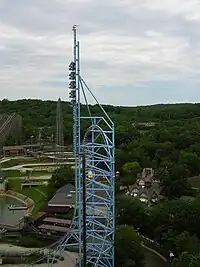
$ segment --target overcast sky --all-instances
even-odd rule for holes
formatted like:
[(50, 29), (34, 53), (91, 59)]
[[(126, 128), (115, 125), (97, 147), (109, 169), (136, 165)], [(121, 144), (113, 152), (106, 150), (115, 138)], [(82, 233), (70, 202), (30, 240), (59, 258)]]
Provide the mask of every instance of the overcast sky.
[(200, 0), (194, 0), (57, 0), (0, 0), (0, 98), (16, 99), (21, 98), (30, 98), (55, 99), (60, 97), (64, 100), (68, 100), (68, 64), (72, 58), (72, 33), (71, 29), (73, 24), (80, 24), (79, 31), (79, 38), (81, 42), (82, 72), (83, 77), (101, 103), (108, 103), (116, 105), (141, 105), (157, 103), (192, 102), (200, 102)]

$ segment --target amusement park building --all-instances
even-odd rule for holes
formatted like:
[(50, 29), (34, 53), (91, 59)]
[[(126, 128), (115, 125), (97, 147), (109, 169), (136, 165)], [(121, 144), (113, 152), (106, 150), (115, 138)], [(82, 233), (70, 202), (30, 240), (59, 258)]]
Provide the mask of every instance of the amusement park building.
[(62, 207), (73, 208), (75, 204), (75, 187), (73, 185), (69, 184), (68, 184), (64, 186), (60, 188), (59, 188), (54, 196), (48, 203), (48, 207)]
[(13, 146), (4, 146), (3, 148), (3, 152), (4, 156), (9, 155), (27, 155), (29, 151), (36, 151), (42, 149), (42, 146), (39, 144), (31, 144), (33, 145), (27, 144), (29, 145)]
[(47, 217), (42, 221), (42, 225), (41, 225), (37, 228), (42, 232), (49, 234), (56, 234), (63, 235), (63, 234), (68, 232), (72, 221), (70, 220), (62, 219), (51, 217)]

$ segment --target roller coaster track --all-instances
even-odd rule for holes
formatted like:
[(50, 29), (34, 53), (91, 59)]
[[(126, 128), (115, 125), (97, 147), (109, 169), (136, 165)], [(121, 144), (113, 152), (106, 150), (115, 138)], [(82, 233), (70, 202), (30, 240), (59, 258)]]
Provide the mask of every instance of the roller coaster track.
[(5, 130), (15, 117), (17, 115), (14, 113), (10, 115), (9, 115), (2, 125), (1, 125), (0, 129), (0, 133), (1, 135), (4, 130), (5, 132)]
[[(47, 258), (47, 266), (52, 266), (56, 260), (62, 259), (64, 252), (70, 251), (73, 247), (78, 253), (78, 257), (76, 260), (69, 252), (67, 258), (73, 260), (74, 265), (80, 266), (110, 267), (114, 267), (115, 206), (115, 168), (114, 123), (95, 97), (85, 82), (80, 75), (79, 41), (77, 41), (76, 29), (76, 25), (73, 26), (74, 48), (74, 61), (70, 63), (69, 69), (70, 71), (70, 97), (73, 108), (73, 121), (74, 119), (73, 132), (75, 167), (76, 208), (75, 206), (73, 221), (67, 234), (50, 246), (38, 250), (26, 252), (22, 255), (27, 261), (30, 256), (39, 257), (32, 262), (23, 266), (34, 266)], [(90, 109), (85, 92), (86, 90), (94, 100), (100, 107), (102, 116), (94, 116)], [(81, 99), (82, 95), (86, 103), (89, 115), (82, 117), (81, 106)], [(81, 124), (83, 120), (88, 121), (90, 125), (85, 134), (81, 134)]]
[(7, 116), (5, 115), (7, 114), (0, 114), (0, 125), (2, 125), (5, 121)]
[[(3, 144), (6, 138), (9, 134), (12, 134), (12, 129), (13, 131), (15, 127), (15, 130), (21, 126), (21, 118), (17, 113), (14, 113), (10, 114), (1, 114), (0, 117), (0, 126), (1, 144)], [(17, 126), (18, 122), (19, 124), (17, 128)]]
[[(36, 254), (41, 255), (41, 257), (40, 257), (36, 260), (31, 263), (28, 263), (22, 266), (23, 267), (32, 267), (36, 265), (34, 264), (38, 264), (42, 261), (43, 261), (49, 257), (49, 254), (52, 254), (52, 259), (53, 258), (55, 258), (55, 255), (53, 255), (57, 250), (58, 247), (61, 246), (62, 246), (62, 244), (65, 240), (70, 234), (70, 230), (73, 228), (74, 222), (73, 222), (74, 220), (73, 219), (69, 229), (69, 232), (61, 237), (61, 238), (49, 246), (44, 247), (37, 250), (30, 250), (22, 254), (22, 258), (25, 258), (31, 255)], [(76, 210), (75, 208), (74, 210), (74, 214), (75, 212)], [(74, 215), (74, 219), (75, 218), (75, 214)]]

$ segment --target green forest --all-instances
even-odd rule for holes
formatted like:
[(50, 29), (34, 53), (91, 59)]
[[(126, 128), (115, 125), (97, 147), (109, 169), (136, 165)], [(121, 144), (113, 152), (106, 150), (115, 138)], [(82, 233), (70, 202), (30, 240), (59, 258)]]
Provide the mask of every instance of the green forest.
[[(200, 266), (200, 196), (199, 192), (200, 182), (200, 104), (170, 104), (139, 107), (118, 107), (107, 105), (103, 107), (115, 123), (116, 169), (120, 173), (119, 178), (116, 182), (117, 198), (117, 205), (116, 218), (119, 231), (125, 237), (133, 235), (136, 241), (135, 232), (154, 240), (163, 255), (168, 255), (171, 250), (175, 256), (173, 267), (195, 267)], [(31, 135), (38, 136), (39, 130), (42, 129), (42, 140), (50, 139), (56, 128), (56, 101), (27, 100), (9, 101), (4, 99), (0, 103), (0, 113), (7, 113), (16, 112), (23, 117), (23, 133), (20, 142), (27, 142)], [(129, 196), (125, 196), (119, 189), (121, 185), (128, 187), (135, 183), (138, 172), (142, 169), (152, 167), (155, 171), (156, 179), (160, 180), (161, 192), (163, 198), (161, 202), (149, 208), (139, 201)], [(62, 113), (64, 129), (65, 144), (72, 145), (72, 108), (68, 102), (62, 102)], [(130, 260), (125, 262), (118, 261), (117, 266), (142, 266), (141, 262), (136, 264), (129, 254), (134, 255), (133, 250), (127, 248), (125, 255)], [(98, 106), (91, 106), (92, 113), (99, 116), (102, 112)], [(86, 106), (81, 106), (83, 117), (87, 114)], [(88, 126), (84, 123), (81, 129), (83, 133)], [(117, 236), (116, 242), (121, 242)], [(136, 229), (132, 234), (131, 229)]]
[[(120, 172), (122, 167), (126, 162), (133, 161), (138, 161), (141, 167), (152, 167), (157, 169), (169, 165), (183, 166), (187, 168), (187, 176), (194, 176), (200, 173), (200, 108), (200, 104), (175, 104), (173, 105), (161, 105), (138, 107), (116, 107), (108, 105), (102, 106), (115, 123), (116, 141), (115, 139), (116, 151), (116, 167)], [(28, 100), (9, 101), (4, 99), (0, 103), (0, 113), (7, 113), (16, 112), (23, 117), (23, 133), (21, 142), (29, 140), (32, 135), (37, 137), (41, 128), (42, 130), (42, 139), (47, 140), (56, 132), (56, 101)], [(62, 102), (62, 113), (64, 128), (65, 144), (72, 145), (72, 128), (73, 124), (72, 113), (72, 109), (69, 102)], [(91, 107), (93, 115), (101, 115), (101, 109), (96, 105)], [(87, 110), (85, 106), (82, 106), (82, 112), (83, 116), (87, 115)], [(87, 126), (85, 122), (82, 126), (82, 132), (84, 133)]]

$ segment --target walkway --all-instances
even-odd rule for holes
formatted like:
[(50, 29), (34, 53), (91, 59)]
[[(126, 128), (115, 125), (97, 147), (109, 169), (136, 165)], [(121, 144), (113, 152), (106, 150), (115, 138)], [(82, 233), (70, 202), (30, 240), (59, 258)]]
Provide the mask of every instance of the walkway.
[[(58, 164), (58, 162), (49, 162), (31, 163), (31, 162), (29, 163), (17, 164), (14, 166), (9, 167), (1, 168), (2, 171), (12, 171), (10, 170), (17, 171), (15, 170), (22, 171), (37, 171), (42, 169), (49, 170), (52, 168), (56, 168)], [(0, 159), (0, 164), (7, 162), (13, 159), (19, 159), (27, 161), (27, 157), (23, 156), (18, 156), (14, 157), (5, 157)], [(70, 166), (74, 167), (74, 158), (70, 157), (71, 158), (66, 158), (62, 164), (63, 165), (72, 165)], [(71, 151), (70, 153), (72, 153)]]
[(23, 160), (27, 161), (28, 157), (27, 159), (27, 156), (16, 156), (12, 157), (13, 156), (9, 157), (4, 157), (0, 159), (0, 164), (7, 162), (13, 159), (16, 160)]
[(146, 267), (167, 267), (170, 265), (166, 262), (160, 257), (151, 251), (147, 249), (144, 248), (144, 251), (146, 263)]
[[(2, 251), (6, 251), (7, 253), (11, 253), (12, 255), (15, 253), (19, 254), (20, 253), (29, 253), (31, 250), (31, 252), (38, 251), (38, 248), (26, 248), (13, 245), (4, 244), (0, 244), (0, 252)], [(70, 267), (74, 267), (76, 261), (77, 255), (76, 253), (70, 252), (65, 252), (64, 255), (64, 261), (57, 261), (59, 262), (53, 265), (56, 267), (63, 267), (67, 266)], [(22, 264), (7, 264), (4, 266), (9, 267), (23, 267), (26, 265)], [(43, 263), (45, 264), (34, 264), (34, 266), (42, 267), (46, 267), (47, 265), (47, 263)], [(32, 266), (31, 264), (30, 266)]]
[[(28, 164), (22, 164), (6, 168), (2, 168), (2, 171), (9, 171), (13, 170), (14, 172), (14, 170), (23, 171), (34, 171), (41, 170), (42, 166), (43, 168), (43, 169), (47, 170), (53, 167), (55, 167), (59, 164), (57, 163), (32, 163)], [(74, 162), (70, 162), (66, 161), (68, 162), (63, 162), (62, 165), (69, 165), (73, 166), (74, 164)]]
[[(45, 174), (43, 175), (38, 175), (40, 176), (35, 175), (28, 178), (29, 181), (33, 181), (38, 180), (38, 181), (41, 180), (50, 180), (52, 176), (52, 174)], [(9, 180), (21, 180), (19, 179), (23, 180), (27, 177), (24, 176), (19, 176), (21, 177), (9, 177)]]

